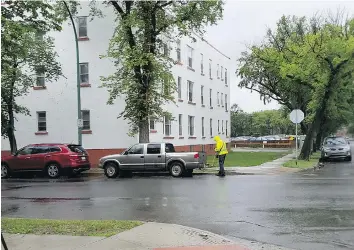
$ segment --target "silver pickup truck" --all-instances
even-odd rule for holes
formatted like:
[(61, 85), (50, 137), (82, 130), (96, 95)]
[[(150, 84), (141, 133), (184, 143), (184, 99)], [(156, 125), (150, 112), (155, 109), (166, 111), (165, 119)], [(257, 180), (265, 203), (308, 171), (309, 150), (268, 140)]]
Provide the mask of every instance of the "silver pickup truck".
[(105, 175), (109, 178), (114, 178), (118, 176), (123, 176), (128, 173), (134, 172), (155, 171), (160, 171), (162, 172), (169, 171), (173, 177), (179, 177), (185, 175), (191, 176), (193, 174), (193, 170), (197, 168), (204, 168), (206, 161), (206, 156), (205, 152), (176, 152), (172, 143), (140, 143), (132, 146), (120, 154), (104, 156), (99, 161), (99, 168), (105, 169), (104, 170)]

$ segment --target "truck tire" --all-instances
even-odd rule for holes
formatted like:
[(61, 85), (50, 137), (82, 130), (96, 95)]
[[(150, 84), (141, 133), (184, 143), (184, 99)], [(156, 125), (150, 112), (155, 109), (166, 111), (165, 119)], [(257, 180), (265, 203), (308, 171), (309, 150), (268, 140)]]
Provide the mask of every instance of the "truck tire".
[(104, 171), (105, 176), (109, 178), (116, 178), (119, 174), (119, 168), (117, 164), (112, 162), (107, 162), (109, 163), (105, 164)]
[(184, 167), (180, 162), (175, 161), (170, 164), (170, 172), (171, 176), (175, 177), (179, 177), (183, 176), (184, 172), (185, 172)]

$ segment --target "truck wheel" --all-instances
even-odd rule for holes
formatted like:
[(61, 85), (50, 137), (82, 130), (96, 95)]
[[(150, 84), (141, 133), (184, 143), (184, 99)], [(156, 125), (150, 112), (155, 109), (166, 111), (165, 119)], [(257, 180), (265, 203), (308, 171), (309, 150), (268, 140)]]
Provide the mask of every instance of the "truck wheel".
[(117, 164), (113, 163), (107, 163), (104, 168), (104, 172), (106, 176), (106, 177), (111, 178), (116, 178), (118, 176), (119, 172), (119, 168)]
[(54, 163), (50, 163), (46, 168), (46, 173), (50, 179), (51, 178), (54, 179), (54, 178), (58, 178), (60, 175), (60, 166), (58, 164)]
[(184, 169), (183, 165), (179, 162), (172, 162), (170, 166), (170, 174), (174, 177), (181, 177), (184, 173)]

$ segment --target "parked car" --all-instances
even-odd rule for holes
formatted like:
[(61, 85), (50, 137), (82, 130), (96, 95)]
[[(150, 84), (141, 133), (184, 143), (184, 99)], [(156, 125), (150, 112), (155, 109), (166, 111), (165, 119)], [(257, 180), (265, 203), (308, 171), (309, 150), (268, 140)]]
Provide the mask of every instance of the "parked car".
[(32, 144), (22, 148), (15, 153), (9, 156), (5, 156), (1, 158), (1, 177), (6, 178), (15, 172), (32, 171), (43, 171), (51, 178), (56, 178), (63, 174), (78, 173), (90, 169), (89, 157), (85, 149), (81, 145), (69, 144)]
[(344, 159), (348, 161), (352, 161), (352, 154), (350, 144), (344, 137), (332, 136), (333, 137), (329, 137), (325, 138), (321, 151), (321, 157), (323, 161), (327, 161), (326, 160), (335, 158)]
[(192, 175), (195, 168), (204, 168), (206, 161), (206, 156), (205, 152), (175, 152), (174, 144), (168, 143), (140, 143), (132, 146), (120, 154), (105, 156), (99, 160), (99, 167), (104, 169), (105, 175), (109, 178), (114, 178), (118, 176), (123, 176), (126, 174), (134, 172), (155, 171), (164, 172), (169, 171), (173, 177), (179, 177), (185, 175)]

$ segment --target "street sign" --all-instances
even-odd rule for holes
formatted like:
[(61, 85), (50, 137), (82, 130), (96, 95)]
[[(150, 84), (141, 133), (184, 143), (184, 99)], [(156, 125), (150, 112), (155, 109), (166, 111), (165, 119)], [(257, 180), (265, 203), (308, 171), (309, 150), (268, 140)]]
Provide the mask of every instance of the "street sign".
[(304, 119), (304, 114), (301, 110), (297, 109), (293, 110), (290, 114), (290, 119), (293, 123), (297, 124), (302, 122)]
[(77, 122), (77, 126), (80, 128), (84, 127), (83, 126), (83, 119), (78, 119)]

